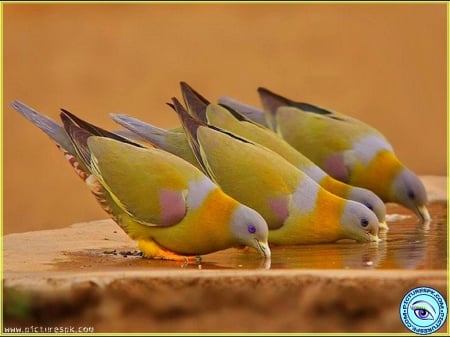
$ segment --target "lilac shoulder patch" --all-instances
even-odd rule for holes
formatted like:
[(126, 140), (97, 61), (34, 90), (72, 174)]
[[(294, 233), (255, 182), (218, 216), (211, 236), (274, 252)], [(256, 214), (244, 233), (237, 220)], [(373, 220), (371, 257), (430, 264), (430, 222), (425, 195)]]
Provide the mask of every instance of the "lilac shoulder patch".
[(175, 191), (166, 189), (162, 189), (160, 192), (161, 219), (162, 225), (169, 226), (179, 223), (184, 217), (186, 212), (186, 204), (184, 196), (182, 191)]
[(270, 198), (268, 202), (270, 209), (272, 212), (276, 217), (276, 223), (271, 225), (272, 229), (281, 227), (284, 223), (286, 219), (289, 215), (289, 196), (279, 196), (274, 198)]
[(333, 154), (328, 157), (324, 160), (323, 168), (328, 174), (334, 178), (343, 182), (348, 182), (349, 178), (349, 173), (347, 168), (344, 163), (342, 156), (339, 154)]

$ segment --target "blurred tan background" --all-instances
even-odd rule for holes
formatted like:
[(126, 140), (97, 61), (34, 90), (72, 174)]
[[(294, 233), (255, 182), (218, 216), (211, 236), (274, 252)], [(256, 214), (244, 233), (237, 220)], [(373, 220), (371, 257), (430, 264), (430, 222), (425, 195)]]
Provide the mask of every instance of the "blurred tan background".
[(109, 112), (127, 113), (162, 127), (172, 127), (178, 124), (176, 116), (165, 104), (173, 95), (179, 96), (178, 81), (185, 80), (211, 101), (225, 94), (259, 106), (256, 88), (262, 86), (293, 99), (301, 100), (333, 109), (361, 119), (382, 131), (394, 146), (401, 160), (418, 174), (446, 175), (446, 102), (447, 98), (446, 75), (446, 4), (282, 4), (119, 4), (96, 5), (92, 4), (3, 4), (3, 20), (4, 90), (3, 94), (4, 168), (4, 233), (17, 232), (67, 226), (75, 222), (106, 218), (105, 214), (47, 136), (9, 107), (11, 100), (18, 99), (58, 121), (59, 108), (63, 107), (91, 122), (109, 129), (118, 128), (108, 117)]

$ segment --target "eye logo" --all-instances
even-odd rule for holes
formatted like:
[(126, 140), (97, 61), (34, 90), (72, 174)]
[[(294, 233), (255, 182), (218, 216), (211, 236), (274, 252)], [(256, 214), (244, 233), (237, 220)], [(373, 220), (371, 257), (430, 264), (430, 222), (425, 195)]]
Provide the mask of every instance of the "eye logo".
[(423, 300), (419, 300), (411, 304), (411, 308), (416, 316), (418, 318), (422, 320), (435, 320), (433, 314), (437, 313), (429, 302)]
[(430, 334), (439, 330), (445, 322), (447, 317), (447, 303), (443, 296), (435, 289), (427, 287), (419, 287), (411, 290), (404, 296), (400, 305), (400, 317), (404, 325), (412, 332), (423, 335)]

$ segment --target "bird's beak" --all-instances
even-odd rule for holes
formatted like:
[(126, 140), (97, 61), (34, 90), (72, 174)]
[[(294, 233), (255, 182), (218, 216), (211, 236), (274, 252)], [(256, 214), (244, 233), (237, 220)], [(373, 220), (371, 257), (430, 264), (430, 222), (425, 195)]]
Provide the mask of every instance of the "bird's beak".
[(417, 206), (416, 209), (416, 213), (419, 217), (420, 218), (422, 223), (429, 223), (431, 220), (431, 218), (428, 210), (425, 205), (421, 205), (423, 206)]
[(379, 230), (387, 231), (389, 230), (389, 226), (388, 226), (386, 221), (382, 221), (384, 222), (379, 222)]
[(254, 247), (259, 251), (264, 258), (269, 259), (270, 259), (271, 255), (271, 251), (270, 249), (267, 241), (263, 242), (256, 239), (255, 238), (255, 243), (256, 243)]
[(270, 269), (271, 267), (271, 258), (264, 258), (261, 263), (261, 268), (264, 269)]
[(368, 233), (368, 242), (380, 242), (381, 240), (378, 236), (378, 234), (376, 234)]
[(377, 242), (381, 241), (378, 236), (379, 230), (379, 226), (375, 228), (374, 228), (369, 231), (367, 231), (367, 236), (368, 240), (366, 241), (371, 242)]

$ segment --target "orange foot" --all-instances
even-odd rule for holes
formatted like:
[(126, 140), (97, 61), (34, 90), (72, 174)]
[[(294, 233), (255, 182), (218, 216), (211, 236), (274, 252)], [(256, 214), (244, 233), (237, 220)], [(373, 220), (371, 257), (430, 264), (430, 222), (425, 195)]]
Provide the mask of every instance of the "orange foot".
[(202, 261), (200, 256), (183, 256), (162, 247), (153, 241), (143, 240), (138, 241), (138, 247), (142, 252), (144, 257), (152, 259), (159, 259), (166, 260), (179, 261), (187, 263), (193, 263)]

